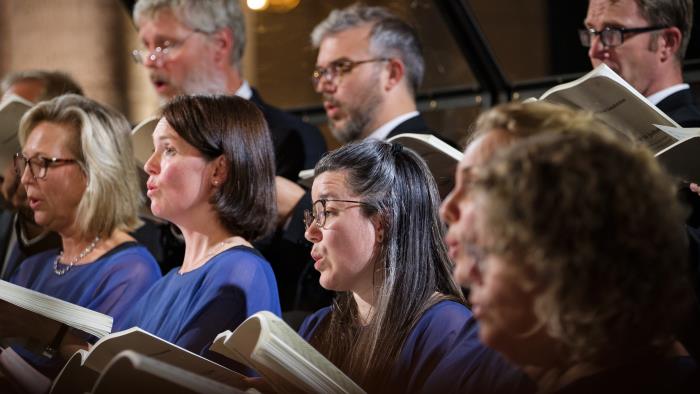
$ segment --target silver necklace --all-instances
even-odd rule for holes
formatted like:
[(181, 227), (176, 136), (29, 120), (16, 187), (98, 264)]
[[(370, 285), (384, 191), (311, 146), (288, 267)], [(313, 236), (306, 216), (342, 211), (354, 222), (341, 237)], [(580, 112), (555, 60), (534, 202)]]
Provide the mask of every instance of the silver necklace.
[[(206, 262), (215, 255), (224, 251), (226, 245), (233, 244), (238, 240), (234, 238), (233, 239), (229, 238), (211, 247), (204, 256), (196, 261), (202, 261)], [(179, 270), (178, 273), (180, 275), (184, 275), (184, 272)]]
[(60, 260), (63, 256), (63, 251), (61, 251), (54, 261), (53, 270), (56, 275), (61, 276), (67, 273), (72, 267), (75, 264), (86, 256), (94, 250), (100, 240), (100, 236), (96, 236), (93, 240), (79, 255), (72, 259), (69, 263), (65, 268), (59, 269), (58, 266)]

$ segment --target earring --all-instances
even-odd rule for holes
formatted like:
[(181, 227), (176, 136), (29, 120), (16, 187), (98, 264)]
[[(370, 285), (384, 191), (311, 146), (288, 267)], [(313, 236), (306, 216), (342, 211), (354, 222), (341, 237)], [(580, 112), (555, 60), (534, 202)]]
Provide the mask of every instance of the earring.
[(213, 183), (214, 186), (218, 186), (218, 183), (220, 183), (216, 180), (214, 180)]

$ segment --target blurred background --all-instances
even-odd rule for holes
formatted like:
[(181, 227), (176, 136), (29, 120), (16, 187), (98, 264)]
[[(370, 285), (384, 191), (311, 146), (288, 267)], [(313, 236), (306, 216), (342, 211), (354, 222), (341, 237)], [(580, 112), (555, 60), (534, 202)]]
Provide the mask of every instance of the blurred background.
[[(501, 101), (538, 95), (551, 86), (573, 79), (590, 70), (586, 49), (580, 46), (576, 32), (585, 17), (588, 0), (393, 0), (389, 1), (365, 1), (366, 4), (387, 6), (416, 26), (423, 41), (427, 70), (423, 85), (419, 92), (419, 105), (431, 127), (456, 141), (464, 139), (471, 122), (481, 110)], [(134, 0), (0, 0), (0, 78), (7, 72), (31, 69), (61, 70), (70, 73), (84, 88), (86, 94), (123, 112), (133, 124), (156, 112), (158, 100), (147, 78), (146, 70), (131, 61), (130, 50), (140, 47), (130, 15)], [(328, 132), (320, 102), (309, 81), (316, 55), (309, 42), (309, 33), (332, 9), (347, 6), (354, 1), (292, 0), (243, 0), (242, 5), (247, 15), (248, 42), (244, 60), (244, 75), (270, 103), (297, 114), (321, 127), (330, 147), (338, 146)], [(700, 31), (696, 6), (695, 24), (685, 66), (686, 79), (700, 92)]]

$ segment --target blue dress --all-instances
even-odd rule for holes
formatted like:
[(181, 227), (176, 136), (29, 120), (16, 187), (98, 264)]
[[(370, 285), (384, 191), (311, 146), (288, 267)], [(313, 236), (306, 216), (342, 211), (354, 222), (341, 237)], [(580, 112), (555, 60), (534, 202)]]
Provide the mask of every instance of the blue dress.
[(11, 278), (10, 282), (90, 309), (113, 317), (115, 326), (121, 321), (128, 310), (149, 288), (161, 278), (160, 267), (146, 248), (134, 242), (127, 242), (119, 245), (91, 263), (72, 266), (63, 276), (56, 275), (53, 270), (53, 264), (58, 255), (58, 250), (52, 250), (33, 255), (23, 262)]
[(130, 311), (126, 319), (116, 326), (114, 331), (123, 330), (136, 326), (170, 342), (215, 361), (240, 370), (240, 366), (207, 350), (217, 334), (226, 330), (233, 330), (248, 317), (256, 312), (265, 310), (281, 315), (280, 304), (275, 278), (268, 262), (254, 249), (244, 246), (235, 246), (215, 256), (202, 266), (192, 271), (182, 274), (177, 273), (179, 268), (173, 269), (152, 287)]
[[(451, 301), (441, 301), (429, 308), (419, 320), (408, 336), (388, 379), (387, 385), (382, 388), (383, 392), (412, 393), (531, 393), (535, 391), (535, 385), (522, 372), (511, 365), (498, 354), (481, 343), (478, 338), (478, 326), (470, 311), (464, 305)], [(330, 306), (318, 311), (306, 319), (299, 330), (300, 335), (309, 341), (331, 310)]]
[[(58, 256), (58, 250), (51, 250), (34, 255), (26, 259), (10, 278), (10, 282), (87, 308), (113, 317), (113, 327), (119, 324), (131, 306), (145, 294), (147, 290), (161, 278), (161, 271), (156, 261), (146, 248), (135, 242), (126, 242), (117, 246), (93, 262), (74, 266), (63, 275), (55, 275), (53, 263)], [(50, 359), (30, 351), (19, 345), (12, 345), (13, 349), (35, 367), (50, 377), (55, 376), (63, 364), (58, 356)], [(91, 342), (96, 339), (85, 334), (85, 339)]]

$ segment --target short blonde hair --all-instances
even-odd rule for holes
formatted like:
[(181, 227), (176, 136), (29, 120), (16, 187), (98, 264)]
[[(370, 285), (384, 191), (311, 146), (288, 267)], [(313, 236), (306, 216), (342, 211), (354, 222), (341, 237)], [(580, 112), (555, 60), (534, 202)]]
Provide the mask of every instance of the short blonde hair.
[(23, 146), (31, 132), (41, 122), (57, 123), (72, 128), (78, 135), (71, 148), (87, 178), (87, 185), (77, 209), (76, 217), (80, 231), (87, 235), (109, 236), (114, 230), (131, 231), (141, 224), (137, 214), (143, 201), (140, 189), (136, 163), (130, 137), (130, 125), (123, 115), (92, 100), (78, 95), (68, 94), (38, 104), (25, 114), (21, 120), (19, 134), (20, 142)]
[(477, 202), (482, 203), (477, 227), (485, 236), (485, 250), (503, 258), (521, 277), (523, 286), (539, 289), (535, 301), (535, 314), (550, 334), (564, 345), (572, 361), (609, 365), (636, 355), (665, 350), (687, 306), (689, 292), (686, 236), (684, 230), (684, 211), (677, 200), (675, 183), (660, 167), (651, 153), (644, 147), (627, 144), (609, 134), (590, 132), (565, 132), (544, 133), (519, 142), (497, 155), (485, 165), (474, 170), (470, 192)]

